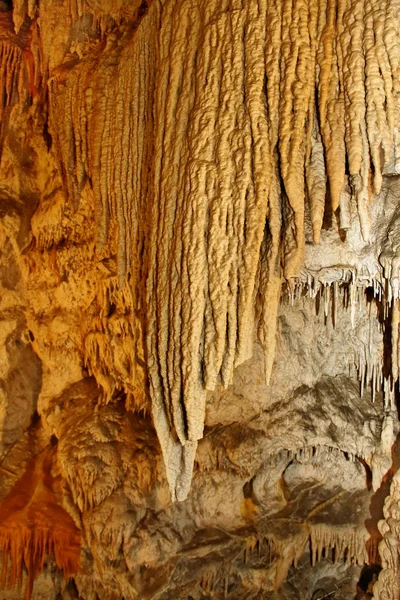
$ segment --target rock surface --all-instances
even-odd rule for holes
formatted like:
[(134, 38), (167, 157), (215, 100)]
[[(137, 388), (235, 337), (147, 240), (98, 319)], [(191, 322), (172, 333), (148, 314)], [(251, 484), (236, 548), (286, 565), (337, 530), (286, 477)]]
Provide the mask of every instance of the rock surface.
[(1, 597), (5, 600), (178, 600), (232, 599), (301, 600), (398, 599), (400, 515), (399, 463), (400, 265), (400, 10), (398, 0), (376, 3), (371, 0), (249, 0), (245, 2), (208, 0), (77, 0), (0, 1), (0, 545), (4, 559)]

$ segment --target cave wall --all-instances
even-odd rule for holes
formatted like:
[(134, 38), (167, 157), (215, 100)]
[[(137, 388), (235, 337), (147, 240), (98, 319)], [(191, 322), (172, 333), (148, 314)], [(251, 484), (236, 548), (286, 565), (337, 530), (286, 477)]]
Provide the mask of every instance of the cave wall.
[(1, 597), (95, 600), (241, 598), (337, 600), (398, 597), (398, 510), (399, 242), (400, 152), (398, 141), (400, 98), (400, 6), (397, 0), (240, 1), (156, 0), (149, 2), (22, 0), (0, 3), (0, 239), (0, 545), (4, 560)]

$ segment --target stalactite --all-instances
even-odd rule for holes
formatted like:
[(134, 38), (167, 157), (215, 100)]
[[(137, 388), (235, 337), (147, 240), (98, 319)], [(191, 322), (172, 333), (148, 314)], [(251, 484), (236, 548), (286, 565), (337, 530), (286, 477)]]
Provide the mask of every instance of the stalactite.
[(349, 563), (355, 562), (361, 565), (368, 562), (367, 542), (369, 537), (369, 533), (364, 526), (360, 527), (352, 527), (348, 526), (342, 527), (335, 527), (331, 525), (319, 524), (310, 524), (310, 534), (312, 561), (313, 566), (329, 549), (334, 549), (334, 554), (335, 562), (344, 559)]
[(315, 243), (319, 243), (325, 208), (326, 188), (326, 174), (324, 152), (324, 148), (319, 129), (319, 122), (316, 114), (313, 120), (312, 138), (309, 155), (309, 159), (306, 163), (306, 175), (308, 199), (309, 199), (313, 233), (313, 239)]
[(302, 262), (305, 241), (304, 234), (304, 199), (305, 195), (304, 180), (304, 167), (306, 147), (305, 142), (305, 133), (306, 121), (310, 100), (310, 94), (314, 87), (315, 69), (313, 73), (308, 70), (311, 57), (310, 46), (311, 37), (308, 31), (308, 3), (301, 0), (297, 2), (283, 2), (283, 8), (281, 26), (280, 55), (280, 65), (281, 77), (279, 111), (279, 151), (281, 159), (281, 169), (285, 190), (290, 208), (286, 220), (291, 235), (286, 246), (285, 267), (285, 276), (289, 278), (295, 276)]
[(269, 542), (273, 547), (277, 555), (275, 579), (275, 589), (278, 590), (287, 576), (288, 571), (292, 563), (296, 568), (298, 562), (305, 550), (308, 542), (308, 532), (307, 527), (302, 527), (292, 538), (288, 544), (286, 540), (279, 539), (279, 536), (269, 536)]
[(136, 412), (146, 412), (148, 408), (148, 397), (144, 365), (145, 361), (141, 323), (133, 311), (132, 291), (129, 285), (119, 288), (116, 276), (110, 276), (110, 272), (105, 268), (107, 275), (103, 281), (99, 281), (95, 317), (90, 310), (82, 322), (82, 334), (85, 364), (90, 375), (94, 375), (103, 390), (102, 402), (109, 402), (120, 390), (125, 392), (127, 405)]
[(266, 351), (264, 355), (265, 373), (266, 383), (270, 380), (275, 352), (275, 343), (278, 315), (279, 299), (281, 295), (282, 280), (280, 260), (280, 244), (281, 216), (279, 208), (280, 202), (279, 196), (280, 192), (277, 182), (277, 173), (270, 189), (270, 199), (267, 216), (269, 226), (266, 228), (261, 249), (259, 272), (259, 300), (261, 305), (258, 336)]
[[(134, 310), (141, 312), (147, 343), (147, 360), (153, 416), (163, 450), (173, 496), (180, 472), (187, 485), (197, 442), (203, 431), (206, 393), (220, 382), (225, 386), (232, 382), (233, 368), (251, 356), (256, 327), (266, 352), (266, 377), (271, 373), (281, 277), (297, 276), (303, 259), (305, 203), (308, 196), (314, 240), (319, 240), (327, 191), (334, 211), (341, 205), (343, 229), (349, 228), (350, 187), (357, 202), (363, 235), (368, 238), (371, 177), (378, 192), (382, 170), (392, 157), (398, 106), (395, 78), (399, 71), (395, 0), (377, 8), (371, 0), (250, 0), (243, 9), (242, 3), (167, 0), (161, 14), (158, 2), (149, 3), (139, 25), (110, 32), (90, 55), (61, 66), (50, 80), (51, 123), (69, 196), (77, 205), (82, 188), (88, 181), (95, 198), (99, 248), (110, 234), (118, 236), (118, 267), (121, 288), (129, 280)], [(184, 498), (189, 488), (183, 487), (179, 495)], [(325, 294), (327, 312), (331, 296)]]
[[(78, 20), (85, 15), (93, 15), (95, 19), (95, 24), (100, 30), (103, 35), (116, 24), (122, 23), (125, 19), (135, 20), (144, 4), (151, 4), (152, 0), (145, 2), (141, 0), (109, 0), (106, 5), (100, 0), (67, 0), (63, 4), (62, 9), (63, 17), (66, 17), (66, 22), (70, 26), (73, 22)], [(39, 4), (38, 0), (13, 0), (13, 20), (16, 32), (18, 33), (25, 23), (27, 18), (33, 19), (37, 16)], [(48, 0), (41, 0), (40, 7), (41, 11), (48, 11)]]
[(42, 569), (47, 558), (53, 555), (57, 565), (67, 577), (79, 571), (80, 555), (80, 533), (70, 515), (60, 506), (55, 494), (58, 483), (52, 472), (54, 468), (54, 449), (48, 449), (44, 451), (29, 464), (26, 472), (9, 493), (0, 507), (0, 545), (3, 555), (2, 588), (7, 585), (11, 588), (18, 584), (21, 590), (24, 567), (27, 571), (28, 577), (25, 593), (25, 599), (30, 600), (35, 578)]
[(274, 565), (276, 569), (275, 580), (275, 589), (279, 589), (286, 577), (289, 569), (292, 564), (297, 568), (297, 562), (303, 554), (309, 542), (310, 545), (311, 561), (313, 566), (328, 555), (329, 551), (333, 551), (334, 562), (344, 561), (349, 564), (363, 564), (368, 562), (368, 555), (367, 546), (369, 534), (364, 526), (336, 526), (306, 522), (301, 527), (293, 536), (291, 541), (279, 539), (278, 535), (270, 533), (261, 538), (253, 537), (248, 539), (244, 554), (244, 560), (246, 564), (252, 551), (266, 540), (269, 553), (274, 555)]
[(394, 381), (397, 381), (399, 377), (399, 324), (400, 320), (399, 305), (399, 301), (396, 299), (393, 303), (392, 309), (391, 328), (391, 337), (392, 351), (391, 355), (392, 363), (392, 374)]
[[(331, 454), (336, 457), (344, 454), (346, 460), (354, 463), (358, 456), (349, 452), (343, 453), (340, 449), (335, 447), (322, 445), (317, 446), (309, 446), (297, 450), (287, 449), (281, 450), (272, 457), (279, 462), (283, 458), (289, 461), (295, 459), (298, 461), (308, 460), (314, 457), (318, 457), (327, 453)], [(361, 456), (361, 458), (367, 458)]]
[(343, 79), (343, 56), (344, 52), (340, 42), (343, 32), (343, 20), (346, 7), (346, 1), (329, 0), (327, 4), (325, 19), (322, 10), (320, 15), (322, 31), (318, 54), (319, 77), (318, 82), (318, 104), (322, 134), (326, 155), (327, 172), (329, 180), (332, 209), (336, 210), (340, 202), (340, 197), (344, 181), (345, 165), (345, 108), (344, 97), (345, 89)]
[(396, 600), (399, 596), (400, 592), (399, 571), (400, 566), (398, 542), (400, 530), (399, 521), (400, 474), (400, 471), (394, 474), (390, 488), (390, 493), (386, 498), (383, 511), (384, 517), (378, 524), (378, 528), (383, 538), (379, 544), (379, 552), (382, 562), (382, 571), (380, 572), (378, 580), (373, 589), (375, 600)]
[[(391, 121), (391, 126), (393, 130), (393, 107), (391, 79), (388, 75), (386, 49), (383, 40), (383, 31), (385, 10), (378, 5), (374, 4), (371, 0), (367, 0), (365, 8), (365, 49), (366, 63), (365, 67), (366, 83), (366, 96), (367, 106), (366, 119), (368, 135), (371, 151), (371, 156), (374, 173), (374, 190), (377, 194), (381, 191), (382, 179), (381, 148), (387, 158), (390, 154), (390, 136), (387, 121)], [(388, 102), (388, 110), (385, 109), (386, 97)]]
[[(364, 335), (357, 352), (353, 359), (360, 385), (361, 397), (369, 387), (374, 402), (377, 393), (383, 393), (385, 410), (395, 410), (395, 387), (399, 385), (400, 350), (399, 343), (399, 301), (400, 293), (397, 276), (393, 276), (393, 267), (390, 259), (382, 260), (384, 268), (372, 273), (355, 269), (333, 268), (323, 269), (314, 274), (304, 271), (299, 279), (286, 287), (287, 301), (292, 305), (302, 297), (307, 295), (322, 307), (325, 318), (331, 317), (333, 326), (335, 326), (337, 308), (341, 307), (350, 310), (351, 325), (354, 330), (361, 321), (356, 316), (362, 312), (365, 323), (365, 311), (367, 310), (368, 335)], [(391, 370), (387, 372), (384, 362), (384, 349), (383, 338), (388, 321), (390, 325), (391, 345)], [(374, 300), (383, 305), (384, 324), (380, 323), (376, 304), (367, 298), (366, 291), (367, 287), (372, 291)], [(381, 338), (381, 344), (377, 344), (374, 337), (377, 333)]]
[(34, 62), (32, 54), (27, 46), (28, 42), (28, 32), (25, 28), (18, 37), (14, 34), (11, 17), (8, 12), (0, 12), (0, 158), (9, 118), (12, 107), (19, 102), (26, 103), (35, 90), (35, 73)]
[(350, 229), (352, 224), (351, 213), (351, 194), (349, 186), (345, 183), (343, 187), (339, 202), (340, 208), (340, 230), (346, 231)]

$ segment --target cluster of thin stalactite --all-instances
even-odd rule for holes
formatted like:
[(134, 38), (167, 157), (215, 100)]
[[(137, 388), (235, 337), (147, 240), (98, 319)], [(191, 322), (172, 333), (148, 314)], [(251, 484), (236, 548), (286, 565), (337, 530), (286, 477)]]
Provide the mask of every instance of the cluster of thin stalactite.
[(31, 598), (35, 578), (43, 568), (46, 560), (53, 554), (57, 565), (67, 578), (79, 571), (81, 543), (80, 533), (72, 518), (62, 507), (56, 495), (60, 496), (61, 478), (53, 475), (55, 456), (54, 449), (48, 448), (30, 462), (24, 475), (19, 479), (1, 504), (0, 511), (0, 547), (3, 557), (1, 588), (7, 585), (11, 588), (17, 585), (22, 592), (25, 571), (27, 575), (24, 596), (25, 600)]

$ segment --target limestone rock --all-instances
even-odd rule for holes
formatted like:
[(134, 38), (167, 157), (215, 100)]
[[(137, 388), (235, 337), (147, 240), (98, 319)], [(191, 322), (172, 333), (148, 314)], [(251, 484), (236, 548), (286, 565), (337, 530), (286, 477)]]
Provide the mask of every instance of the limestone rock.
[[(4, 557), (2, 598), (109, 600), (300, 599), (398, 598), (399, 445), (400, 299), (400, 182), (400, 6), (398, 1), (348, 0), (17, 0), (0, 2), (0, 540)], [(62, 515), (66, 540), (55, 534), (54, 514)]]

